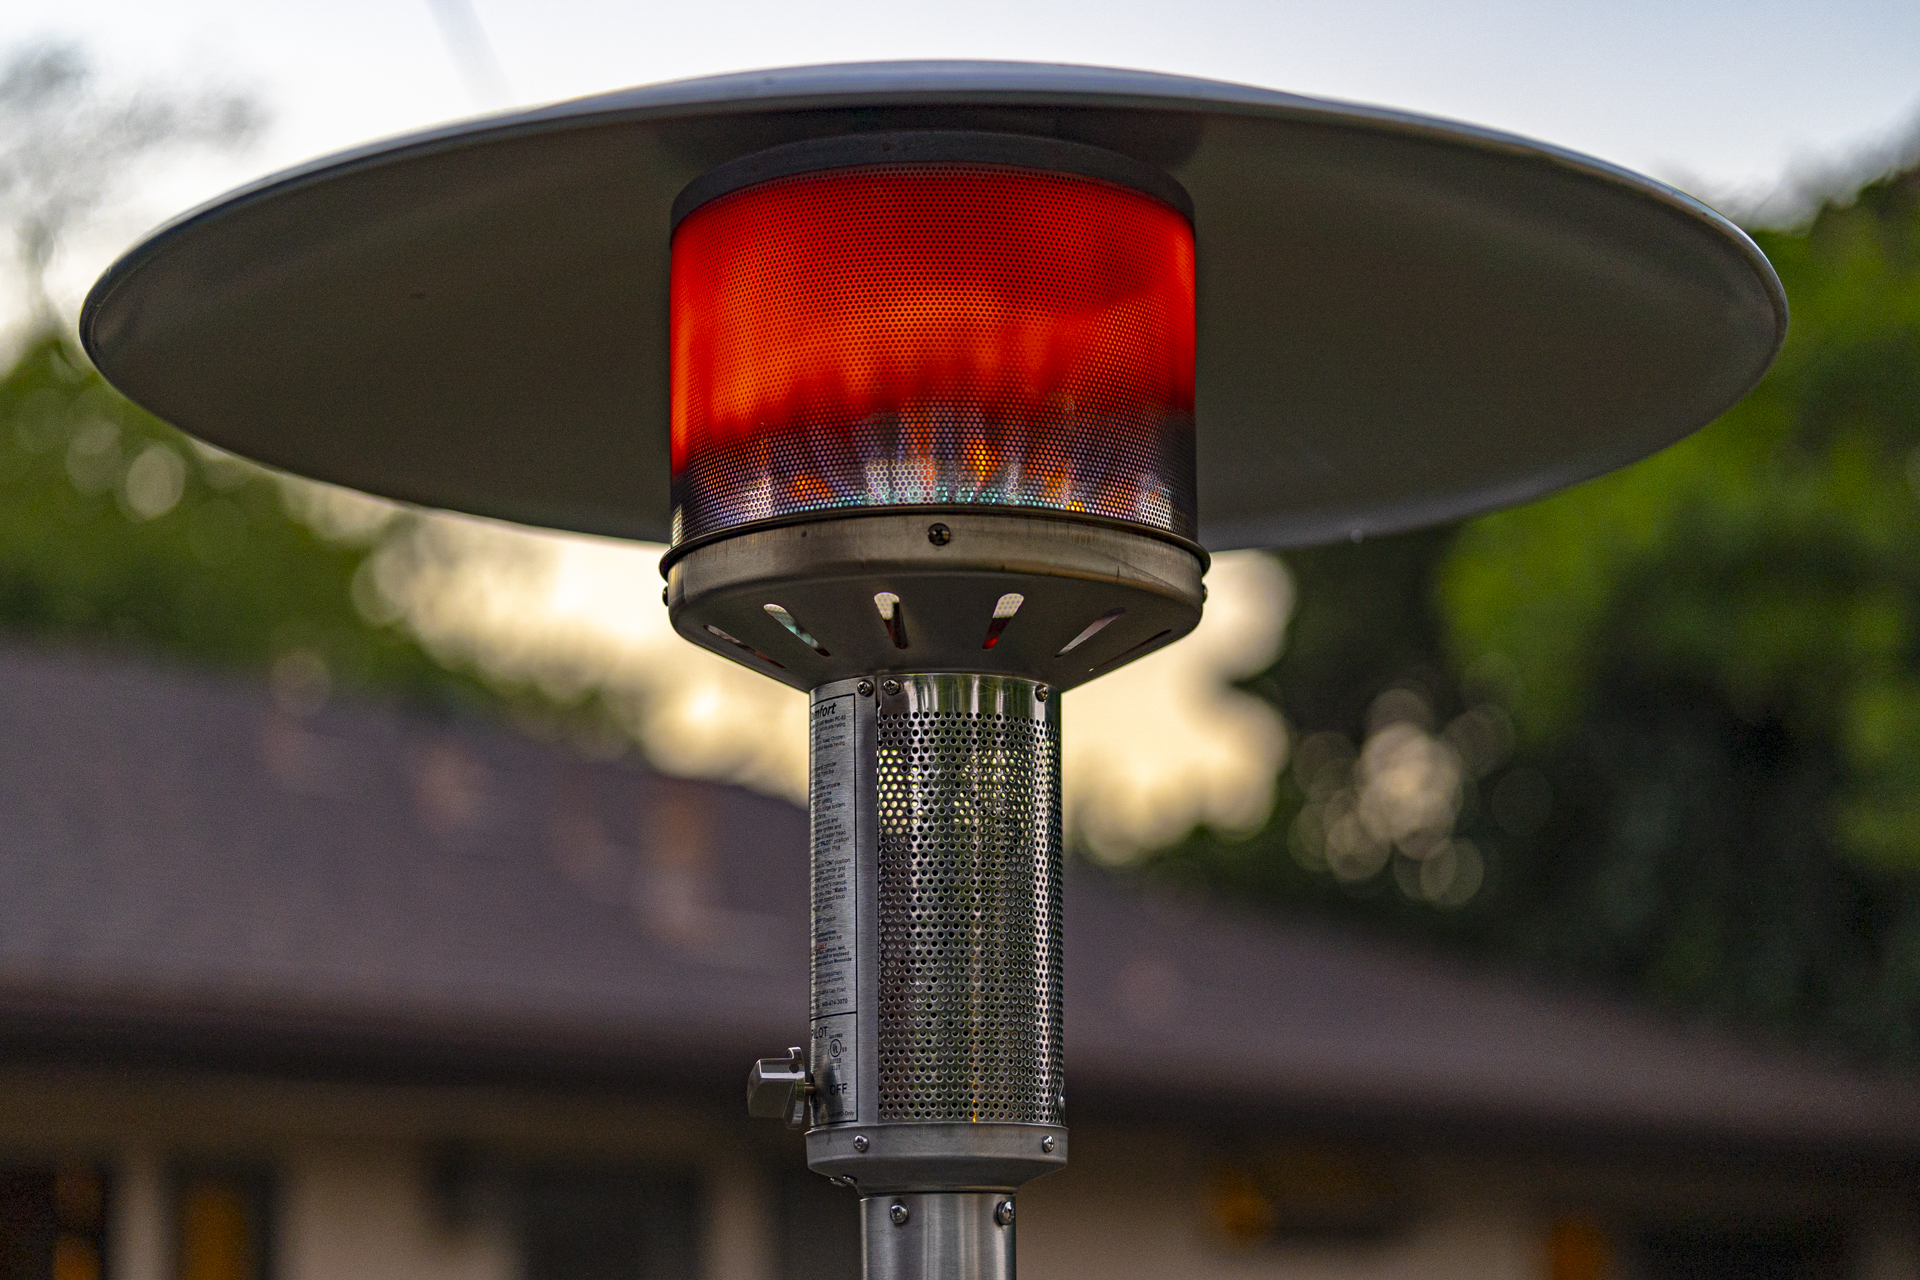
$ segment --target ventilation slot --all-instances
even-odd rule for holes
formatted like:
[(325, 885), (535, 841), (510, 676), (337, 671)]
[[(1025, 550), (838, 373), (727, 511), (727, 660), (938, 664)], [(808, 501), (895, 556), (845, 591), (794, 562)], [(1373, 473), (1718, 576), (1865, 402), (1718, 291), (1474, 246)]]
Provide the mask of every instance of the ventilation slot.
[(830, 651), (794, 619), (788, 610), (776, 603), (768, 603), (763, 606), (764, 610), (784, 627), (789, 632), (822, 657), (831, 657)]
[(885, 591), (875, 594), (874, 601), (879, 614), (896, 648), (908, 649), (908, 639), (905, 626), (903, 610), (900, 599), (895, 593)]
[(1098, 671), (1119, 665), (1155, 645), (1171, 633), (1171, 629), (1166, 629), (1136, 644), (1089, 669), (1091, 671)]
[(785, 665), (734, 636), (712, 624), (706, 624), (705, 629), (708, 633), (728, 643), (762, 661), (782, 670), (786, 669)]
[(990, 650), (995, 647), (1003, 631), (1024, 603), (1024, 596), (1019, 593), (1009, 592), (1001, 596), (995, 606), (992, 617), (982, 648)]
[(1081, 632), (1058, 651), (1057, 656), (1062, 656), (1078, 648), (1124, 614), (1124, 607), (1116, 607), (1093, 621)]

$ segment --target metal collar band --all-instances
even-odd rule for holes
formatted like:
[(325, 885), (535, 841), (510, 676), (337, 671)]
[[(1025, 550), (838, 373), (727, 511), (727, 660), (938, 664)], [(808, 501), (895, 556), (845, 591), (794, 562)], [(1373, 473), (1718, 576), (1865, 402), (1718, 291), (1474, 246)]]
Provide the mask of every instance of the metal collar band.
[(747, 530), (680, 554), (667, 571), (667, 595), (672, 623), (686, 639), (797, 688), (809, 691), (829, 682), (892, 672), (944, 671), (1021, 676), (1067, 690), (1156, 650), (1189, 633), (1201, 617), (1203, 562), (1195, 553), (1159, 536), (1044, 515), (980, 510), (932, 515), (895, 512)]

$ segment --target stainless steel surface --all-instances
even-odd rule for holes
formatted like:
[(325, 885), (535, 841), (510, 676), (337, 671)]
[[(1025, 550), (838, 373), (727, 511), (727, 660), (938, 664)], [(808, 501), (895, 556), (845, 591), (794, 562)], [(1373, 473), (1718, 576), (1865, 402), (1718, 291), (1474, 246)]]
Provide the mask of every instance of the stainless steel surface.
[(872, 1095), (877, 1072), (877, 1043), (871, 1018), (877, 1002), (874, 992), (875, 881), (872, 851), (874, 815), (874, 703), (870, 682), (847, 681), (815, 689), (811, 701), (809, 808), (810, 812), (812, 896), (810, 1066), (815, 1083), (814, 1124), (845, 1125), (872, 1121), (877, 1111)]
[(900, 1196), (872, 1196), (861, 1199), (865, 1280), (1013, 1280), (1015, 1273), (1015, 1229), (1011, 1213), (1003, 1223), (996, 1212), (1007, 1197), (993, 1193), (932, 1193)]
[(1064, 1089), (1062, 1035), (1061, 841), (1058, 704), (1037, 699), (1034, 681), (978, 675), (918, 675), (904, 678), (899, 694), (880, 699), (877, 722), (879, 1120), (1058, 1123)]
[[(857, 1136), (844, 1126), (818, 1126), (807, 1134), (808, 1166), (824, 1176), (845, 1179), (866, 1194), (944, 1189), (1011, 1190), (1031, 1180), (1065, 1167), (1070, 1156), (1066, 1129), (1060, 1126), (1045, 1127), (1021, 1124), (948, 1122), (940, 1123), (885, 1123), (862, 1127)], [(869, 1145), (863, 1152), (855, 1137), (866, 1137)]]
[[(668, 569), (669, 611), (676, 630), (693, 642), (800, 689), (877, 673), (931, 670), (1011, 674), (1044, 681), (1053, 689), (1069, 689), (1187, 635), (1200, 619), (1203, 561), (1190, 549), (1155, 536), (1093, 523), (1034, 515), (974, 513), (945, 515), (947, 542), (931, 542), (923, 514), (864, 515), (747, 532), (684, 552)], [(904, 628), (904, 648), (875, 603), (879, 592), (891, 593)], [(1068, 646), (1089, 624), (1118, 610), (1120, 615), (1082, 645)], [(819, 643), (809, 645), (767, 610), (775, 604)], [(1011, 617), (997, 617), (1009, 595), (1019, 598)]]
[(156, 232), (119, 261), (91, 292), (80, 324), (87, 351), (113, 383), (162, 417), (223, 447), (298, 472), (411, 501), (598, 533), (665, 540), (668, 534), (667, 287), (671, 203), (687, 185), (718, 166), (780, 144), (874, 132), (963, 129), (1053, 137), (1107, 149), (1162, 169), (1192, 195), (1197, 238), (1200, 342), (1196, 412), (1201, 538), (1210, 547), (1306, 543), (1420, 525), (1530, 498), (1657, 450), (1716, 416), (1757, 381), (1785, 333), (1784, 295), (1762, 255), (1727, 221), (1677, 191), (1587, 157), (1471, 126), (1236, 85), (1131, 71), (1005, 63), (929, 62), (784, 69), (656, 85), (448, 126), (331, 156), (251, 185)]
[(815, 1087), (814, 1123), (807, 1139), (810, 1167), (870, 1193), (946, 1190), (1008, 1191), (1067, 1162), (1063, 1116), (1058, 700), (1042, 700), (1035, 681), (993, 675), (903, 673), (885, 680), (847, 679), (814, 690), (811, 804), (814, 840), (814, 1009), (810, 1061)]

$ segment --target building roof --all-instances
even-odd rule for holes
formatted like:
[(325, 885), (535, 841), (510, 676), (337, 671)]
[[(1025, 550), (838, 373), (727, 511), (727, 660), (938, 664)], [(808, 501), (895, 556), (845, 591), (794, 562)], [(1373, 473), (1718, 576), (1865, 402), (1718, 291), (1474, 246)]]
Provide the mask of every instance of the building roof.
[[(437, 721), (361, 704), (291, 714), (261, 684), (95, 654), (0, 647), (0, 1052), (328, 1072), (432, 1071), (436, 1076), (515, 1075), (552, 1081), (678, 1080), (736, 1092), (748, 1059), (802, 1041), (806, 1015), (806, 816), (792, 805), (735, 788), (672, 779), (488, 722)], [(1067, 1044), (1075, 1113), (1124, 1107), (1228, 1117), (1262, 1112), (1335, 1126), (1405, 1124), (1920, 1155), (1920, 1091), (1903, 1081), (1676, 1026), (1644, 1010), (1537, 988), (1509, 975), (1315, 924), (1262, 917), (1199, 899), (1161, 897), (1084, 868), (1069, 875), (1067, 918)]]

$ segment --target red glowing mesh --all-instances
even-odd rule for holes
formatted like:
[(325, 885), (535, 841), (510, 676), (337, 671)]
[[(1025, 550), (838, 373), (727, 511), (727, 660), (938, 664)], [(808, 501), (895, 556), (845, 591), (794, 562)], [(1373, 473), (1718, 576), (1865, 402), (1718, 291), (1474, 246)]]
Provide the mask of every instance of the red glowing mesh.
[(1195, 349), (1194, 245), (1190, 225), (1175, 209), (1131, 189), (1080, 176), (985, 165), (927, 164), (840, 169), (775, 180), (726, 195), (692, 212), (674, 233), (671, 280), (674, 537), (677, 544), (751, 522), (843, 507), (969, 504), (1039, 507), (1106, 517), (1190, 537), (1195, 533), (1192, 417)]

